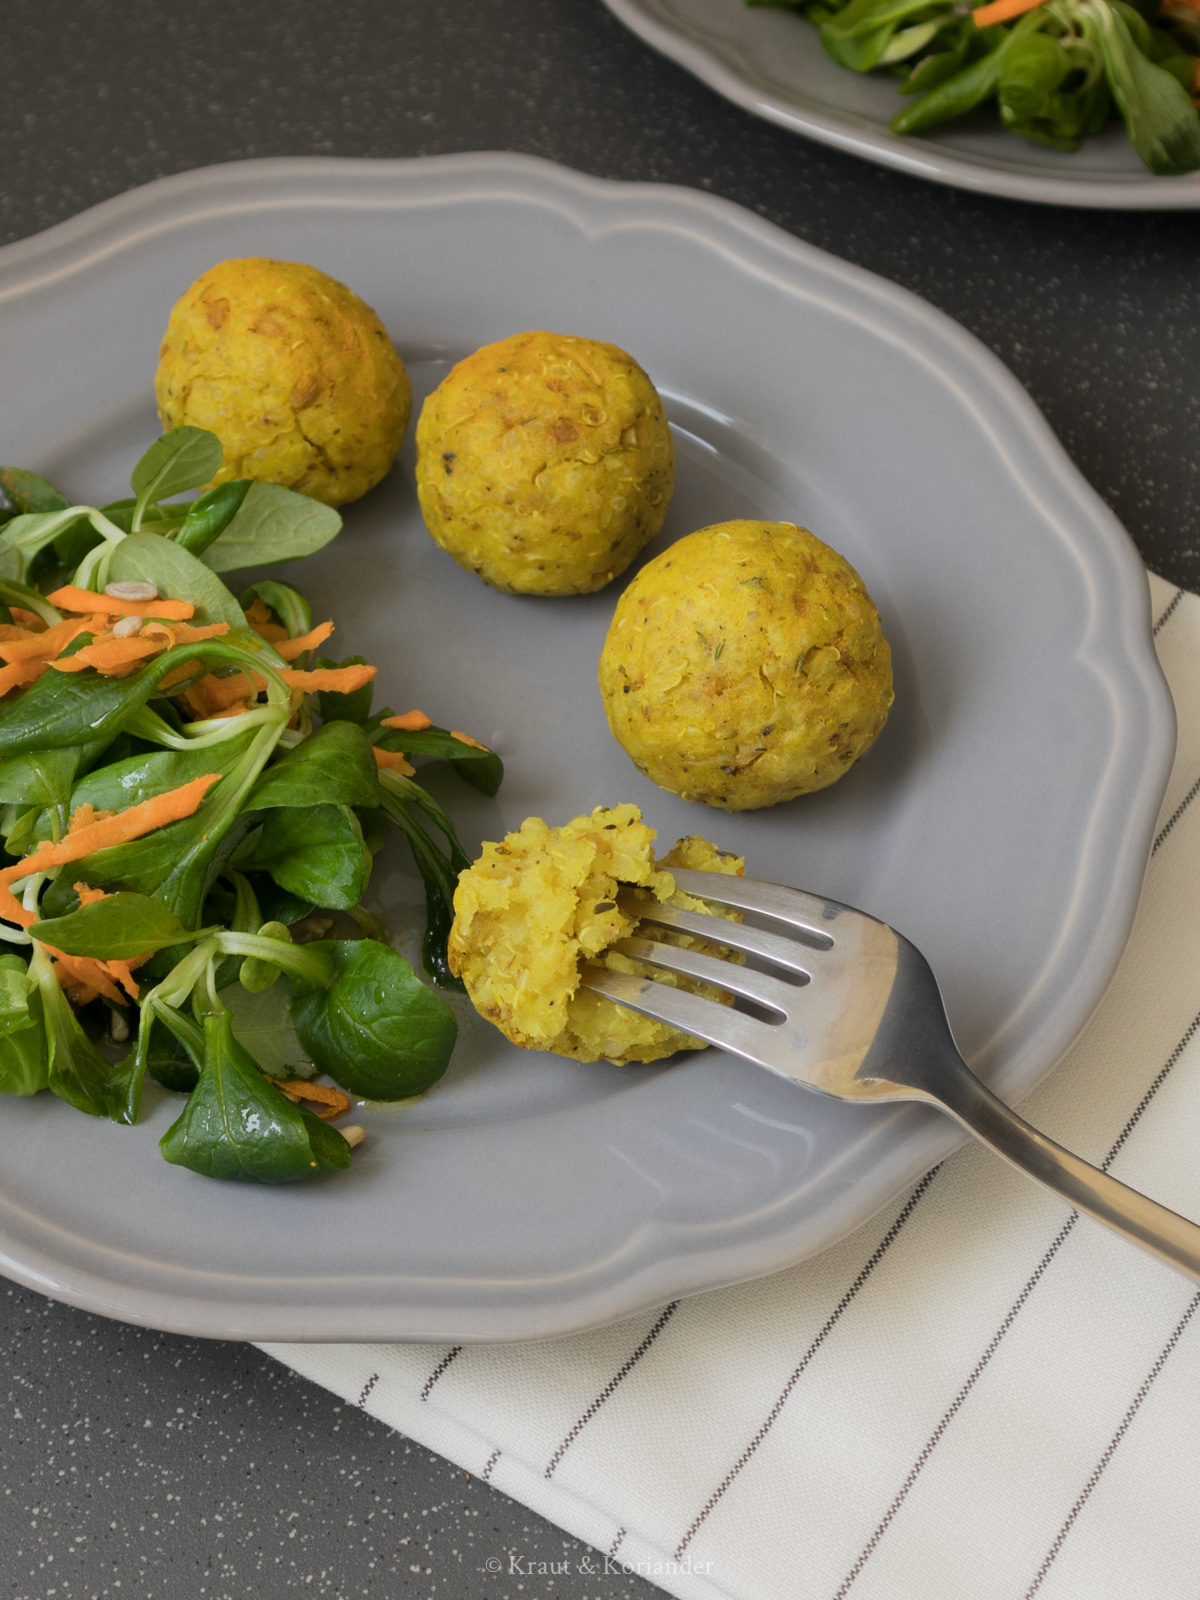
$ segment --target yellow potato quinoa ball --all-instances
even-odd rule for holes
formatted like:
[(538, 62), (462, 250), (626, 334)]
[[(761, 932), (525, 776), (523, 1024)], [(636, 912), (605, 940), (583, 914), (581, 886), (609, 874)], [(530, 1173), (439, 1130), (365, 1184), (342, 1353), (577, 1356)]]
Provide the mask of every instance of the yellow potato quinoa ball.
[(411, 386), (405, 367), (375, 312), (348, 288), (312, 266), (264, 258), (224, 260), (199, 277), (174, 305), (162, 344), (154, 388), (164, 428), (189, 424), (209, 429), (221, 439), (226, 458), (214, 484), (238, 477), (279, 483), (335, 507), (358, 498), (385, 476), (398, 450), (411, 412)]
[(665, 517), (674, 482), (674, 445), (660, 398), (650, 380), (634, 359), (612, 343), (536, 330), (487, 345), (454, 366), (423, 406), (417, 427), (417, 485), (423, 515), (430, 534), (460, 565), (505, 592), (539, 595), (587, 594), (604, 586), (658, 533)]
[(893, 699), (891, 655), (872, 599), (851, 564), (807, 530), (790, 523), (738, 520), (707, 527), (677, 542), (642, 569), (620, 599), (600, 657), (599, 682), (610, 730), (641, 772), (681, 797), (733, 811), (768, 806), (831, 785), (866, 751), (883, 728)]
[[(581, 963), (597, 960), (615, 971), (648, 975), (652, 969), (609, 948), (635, 931), (639, 920), (617, 904), (621, 892), (695, 910), (713, 909), (675, 887), (670, 868), (687, 867), (741, 876), (744, 862), (698, 837), (683, 839), (661, 860), (653, 855), (654, 831), (644, 824), (636, 806), (624, 805), (577, 817), (563, 827), (551, 828), (541, 818), (530, 818), (500, 843), (484, 844), (482, 857), (460, 876), (454, 899), (455, 917), (448, 944), (451, 969), (462, 977), (475, 1008), (517, 1045), (545, 1050), (583, 1061), (646, 1062), (702, 1045), (684, 1034), (632, 1012), (579, 985)], [(653, 938), (715, 953), (710, 943), (656, 927)], [(715, 989), (660, 970), (654, 975), (677, 987), (719, 998)]]

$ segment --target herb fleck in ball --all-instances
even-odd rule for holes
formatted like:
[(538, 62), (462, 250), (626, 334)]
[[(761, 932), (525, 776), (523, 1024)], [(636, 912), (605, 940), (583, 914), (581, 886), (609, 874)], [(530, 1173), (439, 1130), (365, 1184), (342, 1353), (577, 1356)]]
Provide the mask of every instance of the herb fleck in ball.
[(483, 347), (456, 365), (425, 403), (417, 427), (419, 497), (428, 531), (458, 564), (505, 592), (539, 595), (587, 594), (604, 586), (660, 531), (675, 478), (673, 442), (659, 395), (639, 364), (615, 344), (535, 330)]
[(737, 520), (700, 530), (676, 542), (639, 572), (620, 598), (600, 657), (599, 682), (610, 730), (638, 768), (658, 785), (688, 799), (734, 811), (764, 807), (829, 786), (842, 776), (879, 736), (893, 700), (891, 657), (874, 602), (852, 565), (809, 531), (790, 523)]
[(154, 387), (164, 428), (188, 424), (208, 428), (220, 438), (226, 457), (214, 484), (237, 477), (280, 483), (335, 507), (358, 498), (385, 476), (399, 448), (411, 411), (411, 387), (406, 369), (376, 313), (348, 288), (312, 266), (264, 258), (224, 260), (199, 277), (173, 306), (161, 350)]

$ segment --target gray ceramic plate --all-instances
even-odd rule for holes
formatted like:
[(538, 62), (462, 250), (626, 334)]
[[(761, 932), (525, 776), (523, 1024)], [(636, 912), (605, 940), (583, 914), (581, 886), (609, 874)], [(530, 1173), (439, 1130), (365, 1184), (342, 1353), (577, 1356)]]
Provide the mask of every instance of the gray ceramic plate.
[(993, 112), (982, 113), (932, 135), (902, 138), (890, 132), (889, 121), (902, 106), (893, 79), (881, 74), (861, 76), (839, 66), (822, 49), (816, 30), (797, 15), (784, 10), (747, 6), (743, 0), (604, 0), (612, 12), (636, 34), (742, 108), (816, 140), (914, 176), (978, 192), (1041, 203), (1098, 208), (1168, 210), (1200, 208), (1200, 173), (1176, 178), (1152, 177), (1140, 162), (1118, 123), (1071, 154), (1042, 148), (1002, 130)]
[[(488, 154), (408, 162), (268, 161), (199, 171), (146, 187), (0, 253), (1, 455), (44, 472), (73, 495), (117, 496), (155, 424), (149, 384), (171, 301), (215, 259), (257, 252), (312, 262), (350, 284), (381, 312), (425, 394), (456, 355), (511, 332), (541, 325), (615, 340), (636, 353), (665, 393), (679, 443), (679, 485), (663, 540), (733, 515), (799, 519), (849, 556), (878, 599), (897, 665), (896, 711), (874, 751), (832, 791), (770, 811), (737, 816), (687, 806), (642, 779), (608, 736), (593, 673), (617, 591), (542, 601), (499, 595), (459, 570), (424, 534), (413, 495), (411, 446), (384, 486), (350, 512), (340, 541), (287, 574), (338, 620), (340, 645), (380, 663), (385, 696), (498, 746), (509, 767), (499, 799), (488, 803), (448, 774), (435, 779), (471, 847), (536, 813), (558, 822), (598, 804), (635, 800), (666, 841), (695, 830), (745, 854), (753, 873), (829, 893), (895, 922), (931, 957), (966, 1054), (1009, 1097), (1028, 1091), (1072, 1041), (1109, 981), (1130, 927), (1173, 746), (1173, 711), (1151, 647), (1145, 575), (1127, 536), (1078, 475), (1019, 386), (979, 343), (909, 294), (802, 244), (729, 204), (683, 190), (604, 183), (526, 158)], [(161, 1092), (135, 1130), (95, 1122), (46, 1097), (0, 1106), (0, 1270), (49, 1294), (127, 1320), (204, 1335), (275, 1340), (518, 1339), (580, 1330), (678, 1295), (776, 1270), (821, 1249), (856, 1225), (959, 1142), (947, 1123), (912, 1108), (857, 1109), (822, 1100), (711, 1051), (659, 1068), (586, 1067), (517, 1049), (470, 1015), (448, 1077), (422, 1101), (389, 1115), (366, 1113), (370, 1136), (345, 1176), (275, 1191), (207, 1181), (162, 1163), (155, 1145), (180, 1103)], [(378, 865), (374, 892), (411, 939), (420, 927), (420, 890), (400, 852)]]

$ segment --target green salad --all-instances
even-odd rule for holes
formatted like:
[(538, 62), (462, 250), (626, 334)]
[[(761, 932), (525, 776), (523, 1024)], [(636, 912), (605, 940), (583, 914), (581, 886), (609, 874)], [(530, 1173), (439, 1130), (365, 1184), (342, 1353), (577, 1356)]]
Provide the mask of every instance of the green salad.
[(799, 11), (818, 28), (824, 48), (839, 64), (861, 73), (883, 69), (899, 76), (899, 93), (912, 99), (892, 120), (892, 130), (903, 135), (925, 131), (994, 102), (1004, 127), (1040, 145), (1071, 152), (1119, 114), (1138, 155), (1152, 174), (1177, 175), (1200, 170), (1200, 6), (1193, 0), (995, 0), (974, 8), (965, 0), (745, 0), (750, 5), (783, 5)]
[[(446, 1071), (457, 1028), (448, 1000), (420, 980), (364, 904), (374, 855), (394, 825), (407, 837), (426, 888), (425, 968), (440, 986), (456, 987), (445, 958), (455, 881), (468, 859), (442, 806), (414, 780), (413, 755), (447, 761), (473, 787), (494, 795), (503, 775), (500, 758), (465, 734), (435, 727), (421, 711), (371, 710), (376, 668), (356, 655), (339, 661), (318, 654), (334, 624), (313, 622), (307, 599), (288, 583), (261, 580), (236, 597), (217, 574), (306, 556), (338, 535), (338, 513), (280, 485), (232, 481), (186, 502), (173, 498), (210, 481), (223, 462), (220, 441), (203, 429), (181, 426), (157, 439), (132, 471), (132, 497), (100, 508), (70, 504), (44, 479), (15, 467), (0, 474), (0, 831), (0, 1094), (52, 1093), (80, 1111), (129, 1125), (137, 1121), (146, 1073), (187, 1101), (159, 1145), (166, 1160), (209, 1176), (277, 1184), (347, 1167), (363, 1129), (332, 1126), (356, 1097), (393, 1101), (423, 1092)], [(229, 985), (259, 995), (281, 980), (278, 1025), (292, 1029), (306, 1060), (259, 1063), (235, 1033)]]

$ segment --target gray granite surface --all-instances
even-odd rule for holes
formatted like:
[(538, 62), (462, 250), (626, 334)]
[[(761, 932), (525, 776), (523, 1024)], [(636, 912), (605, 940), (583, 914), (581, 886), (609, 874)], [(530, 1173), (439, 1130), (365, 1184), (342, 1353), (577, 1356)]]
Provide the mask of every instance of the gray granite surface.
[[(200, 7), (153, 0), (9, 0), (3, 9), (4, 88), (0, 95), (0, 241), (25, 237), (133, 185), (199, 165), (253, 156), (323, 154), (384, 157), (487, 148), (526, 150), (604, 176), (698, 186), (737, 201), (813, 243), (899, 282), (941, 307), (991, 346), (1030, 390), (1082, 470), (1124, 521), (1150, 564), (1177, 583), (1200, 586), (1200, 214), (1110, 214), (1051, 210), (965, 195), (886, 172), (799, 140), (733, 109), (625, 33), (595, 0), (212, 0)], [(5, 1355), (0, 1387), (0, 1596), (172, 1600), (178, 1596), (440, 1596), (487, 1600), (552, 1593), (569, 1600), (658, 1594), (642, 1580), (589, 1574), (591, 1552), (482, 1484), (241, 1346), (209, 1344), (122, 1327), (6, 1286), (0, 1293)], [(556, 1578), (491, 1576), (485, 1563), (512, 1553), (569, 1567)]]
[[(5, 1353), (0, 1381), (0, 1595), (19, 1600), (117, 1598), (121, 1600), (234, 1600), (288, 1596), (507, 1600), (551, 1594), (573, 1600), (630, 1600), (662, 1593), (640, 1578), (604, 1574), (598, 1554), (449, 1463), (268, 1359), (251, 1346), (184, 1339), (121, 1325), (52, 1303), (23, 1288), (5, 1285), (0, 1294)], [(567, 1572), (539, 1578), (538, 1563)]]

